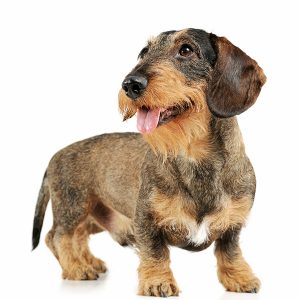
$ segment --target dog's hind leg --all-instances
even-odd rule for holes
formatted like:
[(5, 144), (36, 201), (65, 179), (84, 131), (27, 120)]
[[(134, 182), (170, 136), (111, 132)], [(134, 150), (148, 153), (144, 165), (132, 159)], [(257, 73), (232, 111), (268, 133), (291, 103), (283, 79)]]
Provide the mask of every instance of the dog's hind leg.
[(65, 279), (74, 280), (94, 280), (98, 278), (98, 272), (94, 270), (91, 266), (83, 262), (77, 252), (74, 248), (74, 239), (76, 242), (76, 233), (66, 233), (63, 229), (58, 227), (55, 232), (54, 236), (53, 241), (54, 246), (57, 252), (59, 261), (63, 271), (62, 277)]
[(45, 240), (46, 243), (48, 247), (52, 252), (57, 259), (59, 260), (57, 252), (54, 245), (53, 240), (55, 232), (55, 230), (53, 227), (47, 234)]
[(89, 217), (90, 202), (88, 196), (87, 191), (81, 189), (62, 185), (62, 181), (52, 182), (53, 187), (51, 195), (54, 220), (54, 224), (52, 229), (47, 236), (47, 244), (57, 258), (63, 270), (63, 278), (73, 280), (94, 280), (98, 278), (98, 272), (83, 258), (85, 253), (89, 253), (87, 243), (88, 236), (85, 224)]
[(93, 218), (88, 217), (86, 221), (81, 223), (76, 229), (74, 233), (73, 242), (74, 251), (82, 263), (91, 267), (98, 273), (105, 273), (107, 269), (106, 268), (105, 263), (101, 260), (97, 258), (91, 253), (89, 248), (88, 243), (89, 234), (92, 233), (101, 232), (103, 229), (96, 224), (92, 219)]

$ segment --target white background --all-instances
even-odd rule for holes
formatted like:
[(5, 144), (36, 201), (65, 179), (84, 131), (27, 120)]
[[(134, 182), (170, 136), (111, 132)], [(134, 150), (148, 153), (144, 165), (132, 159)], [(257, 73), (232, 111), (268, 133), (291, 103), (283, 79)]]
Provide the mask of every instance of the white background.
[(61, 280), (61, 268), (44, 243), (45, 234), (50, 229), (52, 220), (51, 209), (47, 210), (40, 246), (31, 253), (31, 234), (34, 209), (38, 192), (44, 171), (51, 156), (58, 150), (72, 142), (98, 134), (117, 131), (135, 131), (135, 120), (122, 124), (117, 105), (117, 95), (122, 79), (136, 63), (137, 54), (149, 37), (166, 30), (190, 27), (199, 28), (225, 36), (259, 62), (269, 78), (255, 106), (239, 117), (248, 153), (256, 170), (258, 184), (256, 200), (249, 222), (242, 235), (242, 248), (245, 256), (262, 281), (262, 289), (258, 295), (243, 295), (225, 292), (217, 280), (213, 247), (201, 253), (191, 253), (177, 249), (171, 249), (173, 271), (181, 289), (180, 299), (211, 299), (215, 300), (256, 299), (299, 299), (299, 186), (299, 67), (299, 31), (300, 25), (297, 1), (142, 1), (74, 1), (12, 1), (0, 0), (0, 108), (1, 151), (0, 160), (1, 191), (0, 208), (1, 235), (0, 256), (0, 298), (5, 299), (75, 299), (136, 299), (138, 259), (134, 251), (121, 247), (110, 239), (106, 233), (92, 237), (91, 246), (94, 254), (106, 261), (110, 273), (96, 282), (70, 282)]

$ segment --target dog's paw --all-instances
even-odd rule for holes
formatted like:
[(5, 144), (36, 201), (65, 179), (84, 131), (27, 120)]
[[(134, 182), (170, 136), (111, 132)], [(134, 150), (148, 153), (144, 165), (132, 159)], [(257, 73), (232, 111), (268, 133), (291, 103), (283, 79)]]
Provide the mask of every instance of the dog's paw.
[(248, 293), (256, 293), (259, 291), (260, 287), (261, 284), (259, 279), (252, 274), (251, 275), (245, 276), (231, 276), (229, 275), (225, 277), (223, 276), (221, 283), (223, 284), (227, 291), (233, 292)]
[(101, 260), (97, 258), (93, 258), (92, 262), (92, 266), (94, 270), (98, 273), (105, 273), (107, 270), (105, 263)]
[(258, 293), (259, 289), (260, 289), (261, 283), (259, 279), (256, 277), (254, 276), (246, 282), (243, 282), (239, 283), (238, 290), (238, 292), (249, 293)]
[(151, 281), (151, 279), (146, 281), (140, 282), (139, 290), (138, 295), (149, 296), (165, 297), (174, 296), (178, 296), (179, 292), (179, 289), (175, 280), (170, 280), (163, 282), (160, 283), (155, 280)]
[(92, 268), (88, 266), (82, 265), (76, 265), (78, 266), (74, 266), (71, 270), (64, 270), (62, 276), (63, 279), (72, 280), (97, 280), (99, 276), (98, 277), (98, 272), (96, 271)]

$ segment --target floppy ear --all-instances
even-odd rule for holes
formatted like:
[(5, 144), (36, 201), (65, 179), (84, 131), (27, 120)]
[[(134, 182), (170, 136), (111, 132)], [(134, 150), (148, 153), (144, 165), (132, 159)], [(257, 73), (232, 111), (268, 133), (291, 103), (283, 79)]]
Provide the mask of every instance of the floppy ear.
[(218, 117), (223, 118), (231, 117), (238, 114), (242, 113), (254, 104), (260, 92), (261, 88), (266, 81), (266, 77), (263, 71), (254, 60), (247, 55), (240, 49), (232, 44), (225, 37), (218, 37), (212, 34), (211, 33), (210, 38), (213, 47), (217, 55), (217, 59), (215, 63), (210, 84), (208, 85), (207, 100), (208, 106), (211, 112)]

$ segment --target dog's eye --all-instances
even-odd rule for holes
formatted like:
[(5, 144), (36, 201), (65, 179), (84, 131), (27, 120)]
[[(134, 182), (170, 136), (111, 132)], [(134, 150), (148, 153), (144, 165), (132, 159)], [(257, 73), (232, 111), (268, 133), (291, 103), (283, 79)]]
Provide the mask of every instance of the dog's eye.
[(179, 51), (180, 56), (186, 57), (191, 56), (193, 52), (193, 48), (189, 45), (187, 44), (183, 44), (185, 45), (182, 45)]
[(149, 48), (148, 47), (144, 47), (141, 51), (138, 56), (139, 59), (142, 59), (149, 50)]

